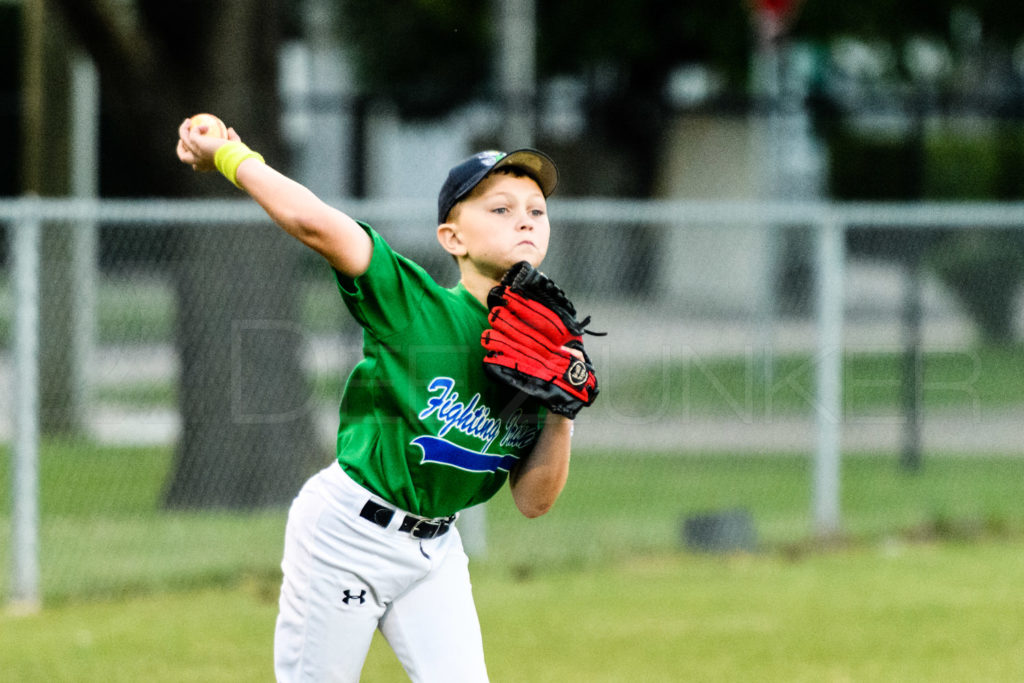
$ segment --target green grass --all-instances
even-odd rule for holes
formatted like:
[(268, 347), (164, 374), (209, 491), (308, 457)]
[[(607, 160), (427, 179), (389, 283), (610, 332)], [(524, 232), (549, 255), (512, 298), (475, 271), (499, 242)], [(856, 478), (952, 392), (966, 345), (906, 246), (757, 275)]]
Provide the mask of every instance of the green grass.
[(249, 681), (272, 680), (270, 646), (275, 607), (267, 598), (256, 599), (251, 592), (237, 588), (229, 590), (209, 589), (58, 606), (33, 616), (0, 615), (0, 629), (5, 634), (0, 643), (0, 668), (6, 680), (27, 682), (62, 681)]
[(146, 407), (171, 407), (177, 404), (177, 383), (170, 381), (160, 381), (151, 380), (147, 381), (126, 382), (98, 388), (96, 398), (103, 405), (120, 405), (136, 410)]
[[(223, 584), (246, 572), (266, 573), (277, 570), (286, 510), (276, 509), (254, 512), (208, 511), (164, 511), (160, 505), (161, 490), (172, 463), (170, 448), (103, 448), (62, 441), (44, 443), (40, 460), (40, 558), (43, 594), (48, 603), (58, 603), (73, 599), (122, 595), (163, 589)], [(10, 458), (6, 449), (0, 449), (0, 485), (5, 503), (0, 514), (0, 566), (9, 567), (10, 523), (8, 499)], [(0, 586), (6, 587), (6, 572), (0, 579)]]
[[(778, 555), (699, 556), (678, 552), (639, 557), (581, 571), (557, 571), (516, 579), (490, 565), (474, 567), (474, 586), (492, 680), (524, 683), (648, 681), (900, 681), (1015, 681), (1024, 667), (1024, 621), (1020, 617), (1019, 587), (1024, 581), (1024, 544), (980, 543), (889, 543), (790, 558)], [(270, 681), (276, 585), (251, 578), (224, 589), (164, 593), (115, 601), (66, 604), (26, 618), (0, 613), (0, 668), (6, 679), (26, 682), (59, 680), (90, 681)], [(386, 643), (376, 638), (362, 676), (367, 681), (407, 681)]]
[[(173, 512), (160, 509), (160, 495), (171, 464), (171, 451), (160, 448), (99, 448), (64, 442), (47, 442), (41, 456), (41, 557), (44, 598), (52, 604), (78, 599), (230, 583), (240, 575), (266, 576), (277, 573), (286, 512), (283, 508), (256, 512)], [(762, 549), (790, 552), (811, 538), (811, 464), (808, 456), (736, 456), (721, 454), (634, 454), (588, 451), (575, 454), (570, 482), (551, 515), (529, 521), (517, 514), (506, 489), (488, 506), (489, 547), (486, 562), (519, 577), (545, 571), (601, 567), (633, 557), (668, 553), (682, 546), (681, 525), (687, 516), (707, 511), (742, 508), (751, 514)], [(921, 473), (907, 474), (899, 471), (895, 456), (848, 456), (843, 459), (841, 505), (844, 538), (873, 543), (887, 538), (930, 537), (957, 540), (1024, 535), (1024, 459), (975, 456), (926, 457)], [(0, 512), (0, 566), (9, 567), (10, 527), (9, 504)], [(0, 453), (0, 491), (10, 492), (8, 456)]]
[[(973, 456), (928, 458), (915, 476), (899, 472), (895, 456), (846, 455), (842, 475), (843, 537), (822, 544), (813, 539), (809, 524), (810, 464), (806, 456), (734, 456), (722, 454), (633, 454), (587, 451), (575, 454), (569, 486), (552, 512), (536, 521), (520, 517), (504, 491), (487, 507), (489, 553), (473, 560), (474, 584), (493, 681), (847, 681), (1015, 680), (1024, 665), (1019, 589), (1024, 579), (1024, 459)], [(268, 680), (285, 510), (250, 513), (161, 511), (158, 498), (172, 455), (163, 448), (99, 448), (78, 443), (46, 442), (42, 454), (42, 561), (46, 609), (31, 617), (0, 612), (0, 671), (6, 681)], [(697, 512), (737, 507), (750, 511), (761, 545), (754, 554), (708, 555), (686, 551), (681, 538), (682, 519)], [(364, 680), (404, 681), (394, 655), (378, 638), (368, 658)], [(0, 516), (0, 566), (9, 567), (10, 519)], [(0, 490), (9, 492), (9, 457), (0, 452)]]
[[(575, 456), (569, 482), (553, 513), (536, 520), (521, 519), (504, 490), (488, 508), (490, 527), (501, 546), (495, 552), (502, 564), (528, 571), (549, 566), (580, 567), (665, 551), (680, 543), (683, 518), (694, 514), (740, 508), (749, 511), (764, 549), (792, 548), (813, 537), (810, 494), (812, 471), (809, 457), (652, 454), (625, 456), (593, 452)], [(926, 457), (922, 472), (910, 474), (899, 471), (895, 456), (845, 456), (841, 467), (842, 538), (860, 542), (873, 542), (890, 537), (917, 536), (956, 539), (1024, 533), (1024, 512), (1018, 502), (1024, 498), (1024, 458)]]
[(837, 680), (1009, 680), (1018, 674), (1024, 655), (1018, 646), (1024, 631), (1019, 612), (1017, 581), (1024, 575), (1024, 563), (1014, 556), (1022, 546), (884, 546), (809, 556), (793, 563), (777, 556), (700, 557), (677, 555), (639, 559), (588, 572), (567, 572), (547, 578), (478, 591), (485, 631), (494, 635), (490, 652), (496, 680), (522, 681)]
[[(744, 416), (765, 416), (810, 412), (814, 404), (818, 359), (809, 355), (782, 355), (775, 359), (769, 379), (756, 358), (695, 358), (636, 367), (611, 368), (604, 380), (618, 406), (635, 406), (639, 414), (650, 414), (655, 410), (671, 413), (714, 413)], [(966, 351), (925, 353), (922, 363), (922, 402), (926, 408), (958, 408), (970, 410), (1024, 404), (1024, 347), (985, 347)], [(842, 406), (845, 414), (888, 412), (899, 413), (902, 399), (903, 356), (897, 353), (846, 352), (843, 357), (842, 368), (843, 389)]]

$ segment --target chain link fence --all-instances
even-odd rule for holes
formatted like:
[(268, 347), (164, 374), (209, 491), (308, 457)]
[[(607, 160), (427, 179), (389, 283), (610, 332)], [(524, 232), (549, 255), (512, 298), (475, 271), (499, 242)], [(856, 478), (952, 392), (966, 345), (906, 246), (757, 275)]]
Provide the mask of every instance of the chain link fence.
[[(557, 509), (541, 520), (521, 522), (502, 493), (465, 532), (480, 561), (525, 568), (537, 562), (585, 563), (634, 553), (674, 551), (683, 544), (681, 517), (722, 509), (751, 510), (761, 544), (781, 544), (826, 534), (885, 535), (930, 520), (967, 517), (1020, 528), (1022, 515), (1005, 503), (1024, 492), (1019, 426), (1024, 422), (1024, 367), (1019, 266), (1024, 204), (787, 204), (562, 200), (552, 201), (553, 243), (545, 269), (608, 336), (587, 342), (601, 379), (601, 397), (577, 419), (573, 478)], [(12, 569), (0, 583), (5, 601), (40, 598), (51, 601), (276, 575), (288, 501), (304, 475), (331, 461), (343, 380), (361, 352), (360, 332), (344, 310), (327, 266), (274, 228), (255, 205), (239, 201), (76, 201), (0, 200), (6, 250), (0, 290), (0, 479), (0, 563)], [(332, 201), (375, 226), (399, 250), (423, 264), (441, 283), (455, 284), (458, 271), (434, 241), (429, 202)], [(998, 468), (999, 493), (973, 483), (972, 467)], [(915, 472), (937, 477), (924, 492)], [(891, 508), (872, 497), (885, 487)], [(200, 442), (188, 460), (188, 440)], [(256, 482), (229, 496), (247, 478)]]

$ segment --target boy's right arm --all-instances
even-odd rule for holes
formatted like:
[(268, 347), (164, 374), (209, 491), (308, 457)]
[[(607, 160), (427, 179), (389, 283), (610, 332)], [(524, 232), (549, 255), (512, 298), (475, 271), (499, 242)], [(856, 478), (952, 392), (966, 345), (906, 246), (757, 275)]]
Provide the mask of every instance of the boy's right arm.
[[(326, 204), (307, 188), (258, 160), (252, 159), (241, 162), (237, 169), (236, 181), (267, 213), (285, 231), (320, 254), (339, 272), (351, 278), (358, 277), (368, 269), (372, 252), (372, 239), (356, 221), (344, 213)], [(225, 140), (202, 135), (192, 129), (187, 119), (179, 129), (178, 156), (181, 161), (200, 171), (214, 170), (213, 157)], [(233, 129), (229, 129), (229, 140), (241, 141)]]

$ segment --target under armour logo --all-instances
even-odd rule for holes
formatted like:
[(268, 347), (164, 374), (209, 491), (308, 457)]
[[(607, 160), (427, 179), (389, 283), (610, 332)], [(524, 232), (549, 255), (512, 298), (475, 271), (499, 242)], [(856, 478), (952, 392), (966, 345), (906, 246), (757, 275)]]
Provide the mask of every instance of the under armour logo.
[(365, 597), (367, 592), (366, 589), (362, 589), (359, 594), (355, 595), (348, 589), (343, 591), (344, 596), (343, 601), (346, 604), (350, 604), (350, 601), (357, 600), (360, 605), (365, 603), (366, 599)]

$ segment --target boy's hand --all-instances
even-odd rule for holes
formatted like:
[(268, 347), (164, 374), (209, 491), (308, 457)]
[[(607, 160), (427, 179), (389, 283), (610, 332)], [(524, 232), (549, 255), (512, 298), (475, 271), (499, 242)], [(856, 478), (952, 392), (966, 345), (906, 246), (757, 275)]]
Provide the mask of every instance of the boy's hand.
[(179, 127), (179, 138), (176, 149), (177, 155), (181, 162), (189, 165), (196, 171), (205, 172), (215, 170), (214, 156), (219, 148), (228, 141), (240, 141), (240, 138), (233, 128), (227, 128), (227, 139), (202, 134), (198, 128), (192, 125), (191, 119), (185, 119)]

